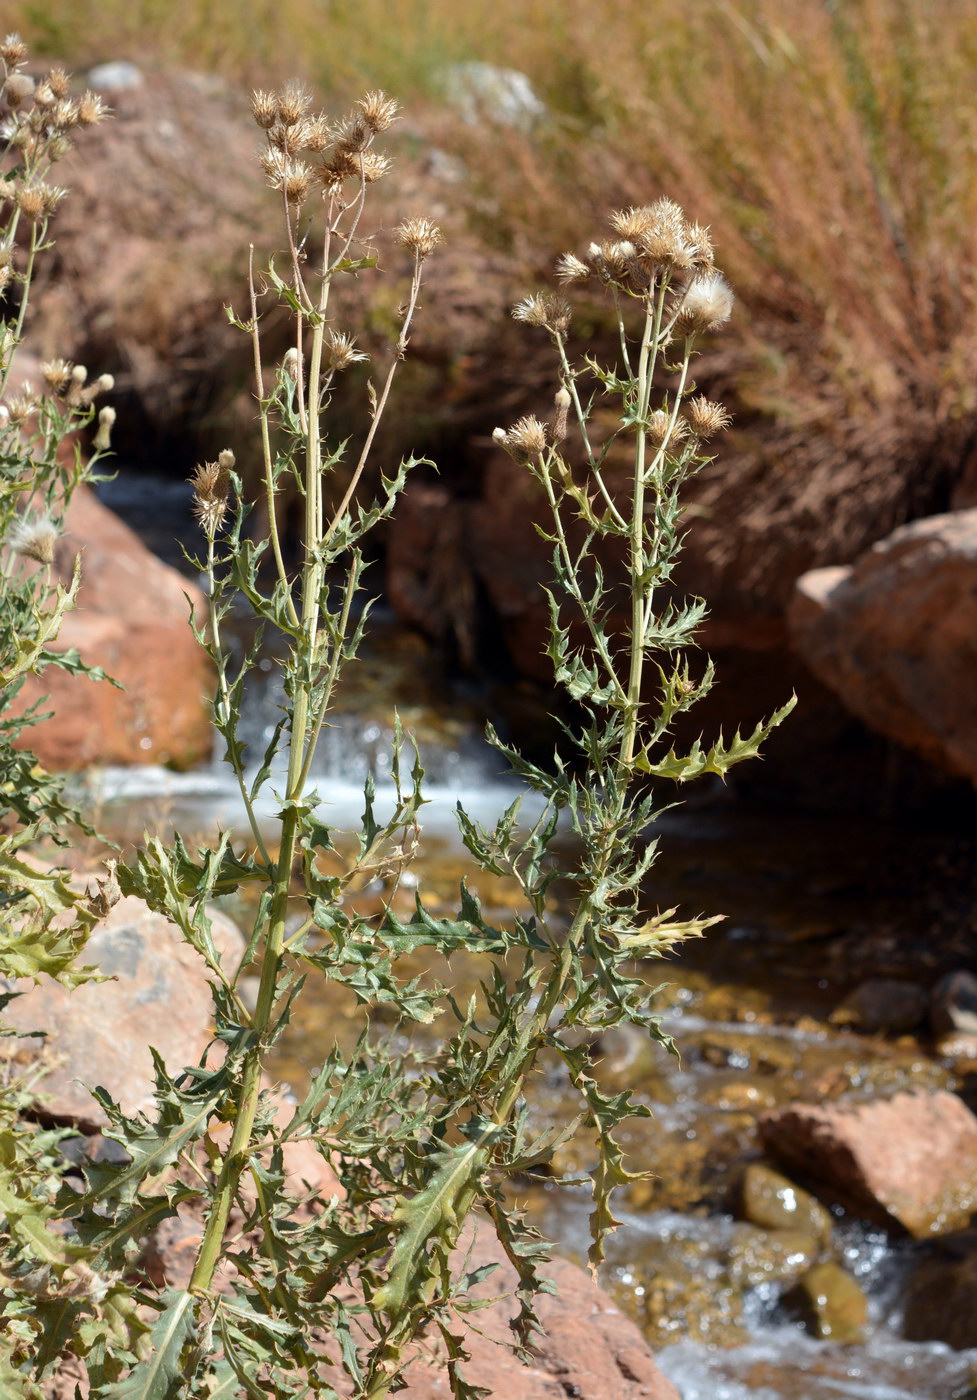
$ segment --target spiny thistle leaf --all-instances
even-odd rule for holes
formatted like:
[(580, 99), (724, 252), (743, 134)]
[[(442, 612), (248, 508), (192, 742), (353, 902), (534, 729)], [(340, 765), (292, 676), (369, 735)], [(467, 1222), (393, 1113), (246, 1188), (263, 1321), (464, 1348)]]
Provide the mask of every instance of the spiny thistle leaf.
[(103, 1387), (93, 1394), (93, 1400), (172, 1400), (182, 1392), (185, 1384), (182, 1362), (183, 1349), (193, 1336), (197, 1299), (187, 1291), (172, 1291), (161, 1296), (164, 1307), (151, 1330), (153, 1350), (148, 1359), (138, 1364), (125, 1379)]

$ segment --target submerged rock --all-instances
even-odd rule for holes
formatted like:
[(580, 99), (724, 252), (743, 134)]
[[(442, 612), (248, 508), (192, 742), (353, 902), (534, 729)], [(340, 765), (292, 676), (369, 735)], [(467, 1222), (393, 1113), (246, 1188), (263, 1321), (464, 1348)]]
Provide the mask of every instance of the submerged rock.
[[(96, 965), (113, 980), (85, 984), (71, 991), (51, 981), (36, 985), (0, 982), (0, 989), (21, 992), (5, 1009), (4, 1024), (26, 1037), (2, 1041), (4, 1054), (27, 1057), (45, 1072), (32, 1092), (46, 1113), (96, 1128), (105, 1126), (108, 1119), (88, 1088), (102, 1085), (127, 1115), (152, 1109), (154, 1079), (150, 1045), (160, 1053), (171, 1075), (198, 1061), (210, 1039), (213, 1009), (204, 961), (183, 939), (174, 925), (133, 896), (118, 902), (90, 937), (81, 962)], [(213, 938), (222, 959), (233, 967), (245, 949), (241, 933), (229, 918), (215, 910), (211, 912)]]
[(833, 1024), (851, 1025), (868, 1032), (886, 1031), (893, 1033), (912, 1031), (920, 1025), (926, 1015), (928, 1000), (925, 990), (916, 984), (889, 978), (878, 978), (864, 981), (846, 998), (831, 1016)]
[(792, 1230), (822, 1241), (830, 1235), (832, 1221), (829, 1212), (812, 1196), (778, 1173), (767, 1167), (754, 1163), (747, 1167), (741, 1188), (740, 1213), (747, 1221), (770, 1230)]
[(948, 974), (938, 981), (932, 992), (930, 1006), (930, 1024), (934, 1035), (939, 1036), (960, 1032), (969, 1035), (977, 1034), (977, 977), (967, 971), (959, 970)]
[(760, 1120), (761, 1135), (767, 1147), (785, 1164), (831, 1186), (852, 1209), (888, 1224), (896, 1223), (917, 1237), (948, 1232), (966, 1223), (977, 1204), (977, 1119), (956, 1095), (940, 1089), (933, 1092), (899, 1093), (891, 1099), (821, 1105), (796, 1104), (766, 1113)]
[(819, 1339), (845, 1343), (862, 1341), (868, 1314), (866, 1296), (853, 1277), (836, 1263), (824, 1262), (808, 1270), (785, 1298), (785, 1302), (804, 1322), (808, 1330)]
[(928, 1244), (908, 1278), (903, 1300), (903, 1335), (910, 1341), (938, 1341), (958, 1350), (977, 1347), (977, 1230), (967, 1230), (951, 1234)]

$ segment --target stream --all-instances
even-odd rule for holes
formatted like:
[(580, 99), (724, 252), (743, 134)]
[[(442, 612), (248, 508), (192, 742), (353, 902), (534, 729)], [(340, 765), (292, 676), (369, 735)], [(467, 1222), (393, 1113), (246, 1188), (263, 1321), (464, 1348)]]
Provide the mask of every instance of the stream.
[[(597, 1075), (608, 1088), (631, 1087), (654, 1117), (630, 1120), (623, 1135), (629, 1167), (651, 1173), (618, 1193), (619, 1229), (610, 1244), (601, 1282), (646, 1331), (660, 1365), (686, 1400), (952, 1400), (977, 1395), (977, 1350), (955, 1351), (940, 1342), (909, 1342), (902, 1337), (906, 1285), (922, 1248), (831, 1207), (830, 1236), (821, 1244), (749, 1223), (739, 1202), (744, 1169), (763, 1162), (755, 1121), (763, 1110), (789, 1101), (884, 1096), (907, 1087), (948, 1087), (977, 1102), (977, 1065), (940, 1056), (921, 1024), (908, 1032), (867, 1035), (838, 1012), (851, 990), (869, 978), (896, 978), (928, 988), (946, 971), (969, 965), (973, 896), (962, 873), (973, 868), (974, 842), (951, 830), (751, 810), (721, 791), (662, 817), (655, 830), (663, 849), (653, 877), (653, 900), (686, 914), (723, 912), (726, 922), (670, 959), (643, 965), (650, 984), (669, 983), (657, 996), (664, 1029), (678, 1042), (680, 1061), (633, 1031), (615, 1031), (593, 1048)], [(432, 914), (454, 913), (458, 879), (471, 866), (454, 831), (454, 803), (487, 822), (520, 793), (482, 737), (474, 706), (456, 695), (423, 641), (401, 631), (383, 613), (323, 743), (313, 778), (330, 825), (354, 827), (363, 808), (363, 780), (373, 773), (380, 807), (389, 799), (393, 703), (418, 740), (428, 777), (422, 849), (413, 884), (395, 895), (411, 906), (416, 891)], [(144, 829), (179, 829), (189, 838), (240, 824), (242, 814), (230, 772), (217, 763), (182, 775), (157, 768), (102, 769), (87, 776), (102, 827), (121, 840), (137, 840)], [(815, 1257), (841, 1264), (867, 1296), (868, 1317), (859, 1339), (845, 1344), (810, 1336), (791, 1301), (791, 1288)], [(349, 1006), (327, 994), (302, 1001), (281, 1045), (276, 1071), (297, 1093), (335, 1035), (356, 1034)], [(586, 1256), (588, 1192), (545, 1181), (521, 1185), (518, 1194), (538, 1226), (572, 1259)], [(557, 1066), (546, 1062), (533, 1085), (532, 1111), (540, 1126), (565, 1120), (570, 1091)], [(277, 716), (274, 661), (268, 658), (267, 679), (249, 698), (245, 724), (255, 747)], [(492, 920), (518, 913), (516, 884), (477, 873), (471, 881)], [(580, 1173), (593, 1164), (587, 1136), (560, 1152), (559, 1172)], [(456, 993), (475, 979), (475, 960), (451, 963)], [(124, 482), (106, 500), (125, 515)], [(134, 490), (129, 518), (138, 529), (138, 499)]]

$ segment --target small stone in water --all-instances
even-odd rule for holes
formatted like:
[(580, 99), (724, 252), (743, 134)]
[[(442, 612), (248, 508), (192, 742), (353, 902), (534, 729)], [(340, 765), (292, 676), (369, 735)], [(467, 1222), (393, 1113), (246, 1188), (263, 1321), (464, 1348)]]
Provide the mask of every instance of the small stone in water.
[(832, 1223), (830, 1213), (809, 1193), (796, 1186), (787, 1178), (767, 1167), (754, 1163), (747, 1167), (743, 1180), (739, 1213), (750, 1222), (768, 1229), (786, 1229), (802, 1232), (821, 1240), (829, 1237)]
[(836, 1263), (826, 1262), (809, 1269), (785, 1298), (785, 1303), (798, 1314), (811, 1334), (820, 1339), (846, 1343), (862, 1341), (867, 1317), (867, 1301), (864, 1293), (854, 1279)]

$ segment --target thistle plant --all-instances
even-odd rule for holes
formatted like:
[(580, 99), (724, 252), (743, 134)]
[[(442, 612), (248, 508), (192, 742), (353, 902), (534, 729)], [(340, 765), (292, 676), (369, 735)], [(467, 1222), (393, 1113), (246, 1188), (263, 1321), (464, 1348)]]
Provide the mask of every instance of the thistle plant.
[[(98, 913), (89, 901), (72, 892), (58, 871), (43, 871), (21, 858), (26, 848), (40, 841), (64, 845), (81, 818), (65, 799), (60, 781), (40, 768), (24, 743), (25, 733), (44, 716), (36, 705), (30, 710), (16, 704), (27, 678), (52, 666), (97, 678), (103, 673), (84, 664), (76, 652), (54, 647), (63, 617), (75, 604), (81, 574), (77, 559), (67, 585), (59, 582), (55, 567), (65, 512), (78, 485), (96, 477), (99, 460), (108, 449), (114, 409), (97, 403), (114, 386), (109, 374), (90, 380), (86, 368), (57, 358), (41, 365), (38, 383), (23, 382), (12, 392), (15, 357), (22, 342), (38, 260), (51, 245), (49, 224), (66, 191), (51, 182), (52, 166), (67, 153), (77, 130), (96, 124), (105, 115), (99, 98), (90, 92), (73, 98), (68, 75), (57, 67), (36, 82), (26, 72), (27, 49), (15, 34), (0, 40), (0, 924), (0, 976), (35, 977), (43, 971), (73, 983), (85, 975), (70, 967)], [(99, 414), (93, 451), (84, 448), (81, 434)]]
[[(371, 470), (371, 454), (418, 308), (423, 269), (442, 237), (427, 217), (407, 218), (395, 235), (410, 264), (395, 341), (367, 385), (365, 425), (356, 443), (336, 440), (329, 411), (336, 378), (363, 356), (335, 304), (343, 279), (375, 275), (367, 195), (388, 165), (375, 143), (396, 118), (396, 104), (372, 92), (339, 122), (312, 113), (307, 92), (255, 93), (251, 110), (267, 141), (261, 164), (282, 206), (285, 251), (260, 276), (252, 265), (247, 313), (232, 320), (252, 342), (267, 533), (248, 535), (249, 500), (229, 452), (198, 468), (193, 479), (211, 616), (199, 636), (217, 668), (214, 721), (240, 789), (247, 826), (196, 852), (152, 838), (118, 874), (119, 885), (169, 916), (212, 973), (216, 1049), (191, 1068), (157, 1065), (156, 1116), (127, 1118), (104, 1091), (95, 1091), (125, 1160), (87, 1163), (83, 1188), (59, 1193), (61, 1273), (37, 1254), (53, 1235), (15, 1235), (6, 1266), (17, 1329), (10, 1365), (35, 1387), (69, 1355), (83, 1361), (93, 1397), (350, 1395), (378, 1400), (397, 1390), (420, 1344), (437, 1338), (455, 1397), (486, 1395), (464, 1378), (466, 1320), (480, 1305), (471, 1290), (495, 1266), (471, 1266), (468, 1227), (493, 1230), (520, 1279), (512, 1345), (529, 1358), (547, 1246), (508, 1200), (506, 1182), (543, 1166), (582, 1124), (596, 1132), (592, 1263), (614, 1225), (611, 1191), (629, 1178), (614, 1129), (641, 1108), (597, 1085), (587, 1044), (599, 1031), (630, 1021), (664, 1043), (637, 960), (658, 956), (711, 921), (649, 911), (660, 781), (683, 782), (749, 758), (788, 706), (748, 735), (675, 753), (671, 726), (711, 684), (711, 667), (696, 675), (686, 654), (704, 606), (666, 597), (680, 544), (682, 488), (727, 420), (723, 409), (695, 392), (690, 373), (697, 335), (720, 328), (733, 307), (706, 234), (667, 201), (614, 216), (617, 239), (559, 261), (562, 282), (597, 279), (617, 306), (621, 348), (613, 367), (573, 359), (570, 303), (547, 291), (519, 303), (516, 317), (547, 332), (555, 346), (553, 422), (525, 417), (495, 438), (538, 482), (553, 559), (550, 656), (583, 717), (546, 769), (490, 737), (542, 803), (536, 819), (523, 822), (519, 799), (489, 828), (458, 811), (461, 838), (479, 870), (516, 877), (525, 903), (503, 927), (492, 926), (464, 881), (455, 918), (433, 918), (419, 897), (409, 919), (393, 897), (416, 851), (424, 799), (421, 759), (398, 732), (393, 813), (382, 820), (368, 780), (360, 831), (344, 837), (326, 825), (313, 783), (316, 745), (370, 616), (362, 597), (365, 536), (393, 510), (415, 459), (388, 474)], [(346, 987), (362, 1008), (362, 1033), (352, 1053), (336, 1046), (283, 1117), (264, 1076), (296, 1001), (321, 977)], [(229, 609), (241, 598), (284, 643), (282, 716), (263, 755), (249, 755), (238, 730), (242, 698), (261, 641), (233, 665), (223, 636)], [(201, 1239), (188, 1285), (160, 1292), (137, 1272), (142, 1237), (177, 1208), (198, 1213)], [(558, 1131), (533, 1132), (525, 1093), (542, 1056), (558, 1058), (579, 1096), (579, 1117)], [(223, 966), (211, 939), (210, 901), (249, 888), (254, 919), (240, 967)], [(409, 975), (402, 964), (420, 950), (482, 957), (480, 993), (463, 1005), (437, 977)], [(293, 1197), (285, 1189), (285, 1151), (307, 1138), (336, 1176), (334, 1193)], [(285, 488), (298, 490), (305, 517), (296, 565), (279, 533), (277, 504)], [(292, 326), (291, 346), (277, 365), (265, 365), (267, 317), (284, 306)], [(546, 896), (557, 879), (573, 892), (568, 927), (553, 921)], [(354, 894), (378, 878), (387, 892), (380, 913), (364, 913)], [(273, 837), (257, 815), (271, 792), (279, 814)], [(255, 1005), (242, 995), (242, 973), (261, 969)], [(415, 1027), (439, 1026), (441, 1048), (432, 1056)], [(610, 581), (597, 558), (612, 552), (623, 572)], [(577, 838), (572, 861), (556, 832), (568, 823)], [(21, 1301), (32, 1286), (46, 1306), (30, 1313)]]

